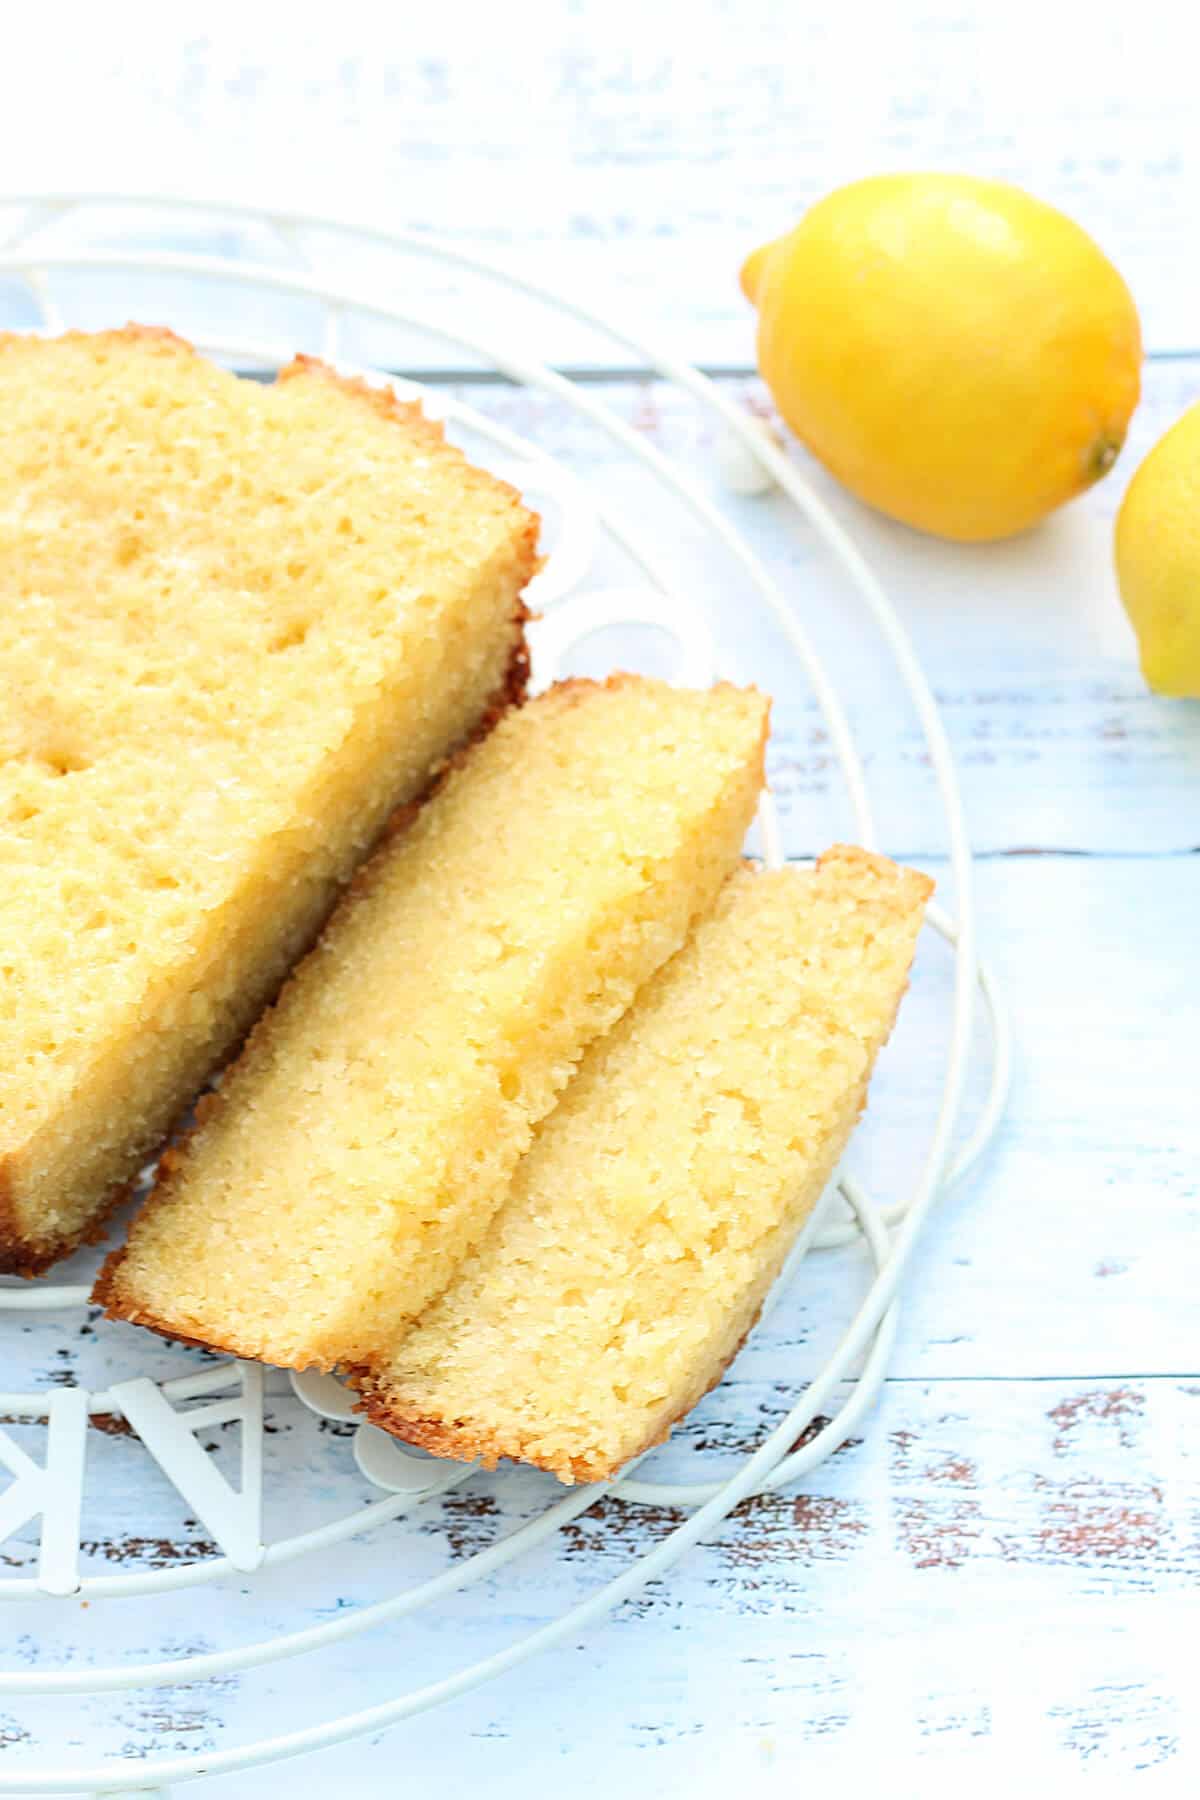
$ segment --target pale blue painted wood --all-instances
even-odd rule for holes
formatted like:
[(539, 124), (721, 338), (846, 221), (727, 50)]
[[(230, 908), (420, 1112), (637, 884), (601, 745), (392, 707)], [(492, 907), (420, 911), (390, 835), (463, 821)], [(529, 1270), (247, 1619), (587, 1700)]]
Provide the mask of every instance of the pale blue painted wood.
[[(1152, 363), (1127, 454), (1107, 484), (1035, 535), (988, 551), (933, 545), (870, 515), (813, 475), (890, 584), (943, 701), (968, 800), (984, 941), (1013, 998), (1019, 1049), (1013, 1106), (991, 1163), (933, 1223), (907, 1298), (892, 1379), (866, 1437), (794, 1495), (758, 1507), (583, 1643), (385, 1739), (197, 1788), (217, 1800), (265, 1800), (326, 1785), (368, 1799), (481, 1786), (504, 1798), (552, 1784), (581, 1795), (725, 1794), (733, 1784), (874, 1780), (921, 1796), (1012, 1775), (1046, 1791), (1141, 1776), (1186, 1793), (1200, 1766), (1179, 1599), (1195, 1581), (1197, 1369), (1189, 1282), (1196, 1238), (1195, 959), (1200, 892), (1200, 711), (1146, 695), (1109, 571), (1111, 515), (1137, 458), (1200, 389), (1200, 361)], [(1091, 225), (1129, 274), (1158, 350), (1197, 348), (1193, 64), (1173, 54), (1174, 9), (1093, 4), (1086, 29), (1047, 8), (965, 6), (871, 20), (871, 55), (854, 7), (814, 19), (784, 4), (693, 8), (686, 44), (670, 11), (588, 3), (573, 10), (453, 8), (385, 17), (350, 5), (297, 29), (290, 8), (123, 9), (25, 18), (21, 54), (0, 65), (0, 140), (7, 182), (230, 187), (438, 230), (614, 304), (697, 359), (745, 365), (752, 331), (732, 278), (741, 254), (832, 181), (882, 166), (963, 166), (1023, 180)], [(130, 1757), (223, 1744), (382, 1698), (550, 1616), (664, 1527), (613, 1515), (517, 1576), (355, 1647), (218, 1685), (0, 1713), (0, 1771), (20, 1755), (24, 1729), (57, 1739), (61, 1755), (122, 1748)], [(5, 1640), (24, 1658), (143, 1656), (255, 1637), (387, 1592), (477, 1544), (546, 1489), (527, 1476), (503, 1488), (487, 1482), (310, 1566), (179, 1603), (13, 1613)], [(735, 506), (828, 654), (863, 732), (886, 845), (943, 869), (929, 772), (886, 667), (824, 561), (770, 497)], [(679, 581), (703, 603), (726, 651), (778, 691), (776, 779), (794, 852), (846, 829), (845, 810), (805, 697), (767, 640), (748, 645), (724, 583), (687, 528), (663, 518), (657, 533)], [(854, 1258), (811, 1259), (785, 1302), (681, 1437), (735, 1453), (817, 1359), (854, 1294)], [(910, 1169), (944, 1027), (946, 959), (929, 945), (854, 1157), (885, 1192)], [(126, 1439), (99, 1437), (93, 1554), (106, 1567), (178, 1555), (190, 1535)], [(344, 1482), (349, 1443), (285, 1408), (268, 1446), (295, 1517), (320, 1517)], [(597, 488), (636, 512), (641, 480), (552, 407), (490, 389), (470, 397), (573, 461)], [(31, 1370), (114, 1375), (174, 1356), (123, 1333), (84, 1339), (45, 1319), (21, 1336)], [(613, 386), (613, 405), (714, 485), (718, 450), (661, 388)], [(533, 335), (543, 355), (597, 360), (595, 340), (542, 325)], [(411, 339), (362, 332), (353, 349), (381, 360), (434, 352)], [(453, 305), (456, 289), (412, 276), (423, 304)], [(342, 271), (374, 282), (382, 266), (365, 257)], [(193, 299), (163, 289), (146, 299), (162, 311)]]
[[(128, 0), (113, 9), (23, 10), (20, 51), (0, 66), (0, 163), (5, 181), (221, 191), (411, 225), (496, 251), (653, 326), (698, 360), (744, 363), (752, 333), (735, 274), (747, 251), (790, 225), (804, 205), (840, 181), (892, 167), (951, 167), (1024, 182), (1089, 226), (1126, 272), (1145, 314), (1149, 342), (1161, 348), (1197, 348), (1196, 120), (1191, 59), (1183, 53), (1173, 0), (1092, 0), (1086, 15), (1025, 1), (1000, 9), (972, 0), (923, 8), (798, 8), (788, 0), (751, 0), (735, 13), (717, 0), (690, 7), (685, 27), (675, 7), (526, 0), (519, 17), (475, 1), (422, 9), (349, 4), (304, 14), (274, 0), (249, 8), (217, 0), (201, 9)], [(578, 334), (556, 331), (559, 351), (587, 351)]]

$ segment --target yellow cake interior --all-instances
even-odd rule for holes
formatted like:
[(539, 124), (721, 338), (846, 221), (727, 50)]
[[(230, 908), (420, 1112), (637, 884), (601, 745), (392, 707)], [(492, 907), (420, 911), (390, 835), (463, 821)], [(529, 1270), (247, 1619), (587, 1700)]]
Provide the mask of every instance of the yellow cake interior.
[(75, 1243), (254, 1019), (393, 810), (422, 790), (438, 760), (475, 730), (521, 672), (520, 591), (536, 566), (535, 523), (511, 489), (470, 466), (419, 413), (301, 361), (272, 386), (233, 378), (169, 335), (130, 331), (50, 340), (0, 337), (0, 1267), (35, 1269)]
[(761, 785), (767, 704), (755, 693), (722, 686), (700, 694), (630, 677), (564, 684), (507, 717), (465, 758), (407, 831), (383, 847), (223, 1083), (221, 1094), (133, 1226), (126, 1250), (112, 1258), (97, 1293), (116, 1315), (272, 1362), (297, 1366), (366, 1363), (403, 1319), (414, 1317), (449, 1281), (459, 1260), (480, 1238), (538, 1121), (569, 1079), (586, 1045), (617, 1021), (644, 980), (678, 949), (735, 864)]
[(534, 1461), (567, 1481), (604, 1479), (661, 1437), (719, 1377), (752, 1324), (800, 1226), (825, 1187), (864, 1104), (873, 1061), (893, 1024), (931, 884), (921, 875), (859, 850), (838, 847), (813, 871), (737, 872), (682, 951), (649, 982), (622, 1021), (590, 1050), (572, 1083), (540, 1126), (487, 1235), (422, 1320), (400, 1332), (363, 1382), (370, 1419), (441, 1455)]

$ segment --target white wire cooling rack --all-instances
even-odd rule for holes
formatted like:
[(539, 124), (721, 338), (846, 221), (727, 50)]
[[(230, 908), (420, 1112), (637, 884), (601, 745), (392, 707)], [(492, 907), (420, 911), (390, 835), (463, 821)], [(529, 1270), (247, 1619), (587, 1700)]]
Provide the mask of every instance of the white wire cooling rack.
[[(809, 1223), (777, 1292), (809, 1251), (865, 1241), (872, 1278), (834, 1350), (755, 1450), (713, 1481), (652, 1480), (653, 1459), (611, 1484), (568, 1490), (517, 1528), (403, 1591), (306, 1627), (223, 1648), (103, 1665), (89, 1659), (0, 1670), (0, 1703), (201, 1683), (310, 1653), (418, 1612), (500, 1572), (609, 1496), (681, 1509), (678, 1522), (647, 1551), (538, 1628), (495, 1652), (374, 1705), (296, 1730), (199, 1753), (59, 1766), (44, 1747), (0, 1768), (0, 1793), (163, 1793), (165, 1784), (293, 1756), (392, 1725), (565, 1640), (672, 1564), (746, 1497), (799, 1481), (846, 1441), (875, 1401), (896, 1331), (898, 1293), (911, 1250), (936, 1198), (970, 1169), (989, 1141), (1004, 1105), (1009, 1065), (1008, 1036), (993, 985), (976, 959), (968, 845), (950, 747), (933, 698), (901, 623), (870, 567), (787, 456), (724, 389), (626, 329), (476, 256), (423, 238), (209, 200), (79, 193), (0, 197), (12, 227), (0, 237), (0, 282), (20, 287), (34, 311), (28, 328), (50, 332), (99, 321), (88, 280), (109, 284), (109, 323), (123, 323), (138, 285), (159, 277), (224, 295), (224, 321), (281, 308), (281, 321), (247, 340), (237, 329), (185, 330), (205, 351), (244, 370), (270, 372), (301, 349), (343, 362), (345, 340), (363, 321), (408, 329), (561, 404), (642, 468), (649, 480), (636, 524), (538, 447), (440, 387), (399, 379), (393, 385), (486, 449), (487, 460), (555, 520), (549, 564), (535, 581), (534, 679), (548, 681), (583, 640), (612, 625), (653, 625), (672, 641), (675, 678), (703, 684), (715, 674), (714, 646), (701, 611), (686, 602), (647, 537), (654, 494), (672, 496), (738, 574), (743, 592), (783, 636), (819, 709), (863, 844), (878, 842), (864, 767), (843, 703), (798, 615), (724, 506), (590, 389), (428, 306), (423, 312), (394, 299), (395, 281), (330, 279), (338, 246), (435, 265), (467, 289), (462, 318), (489, 319), (494, 295), (519, 296), (593, 331), (686, 396), (719, 432), (725, 477), (739, 494), (779, 487), (853, 582), (921, 725), (943, 813), (958, 917), (932, 907), (930, 924), (955, 950), (953, 998), (939, 1104), (911, 1190), (878, 1205), (845, 1173)], [(358, 1424), (345, 1448), (345, 1506), (307, 1531), (264, 1537), (265, 1371), (179, 1349), (166, 1376), (158, 1345), (146, 1371), (91, 1391), (71, 1383), (0, 1395), (0, 1461), (13, 1479), (0, 1497), (0, 1537), (37, 1545), (34, 1571), (0, 1578), (0, 1600), (57, 1605), (176, 1593), (301, 1560), (392, 1521), (473, 1478), (473, 1469), (410, 1452), (373, 1427)], [(130, 1432), (208, 1533), (208, 1549), (165, 1567), (95, 1574), (87, 1568), (80, 1525), (89, 1500), (89, 1420)], [(32, 1284), (0, 1284), (0, 1366), (9, 1367), (13, 1334), (40, 1314), (85, 1316), (89, 1285), (54, 1275)], [(991, 1077), (973, 1130), (956, 1148), (977, 997), (991, 1030)], [(346, 1392), (330, 1376), (291, 1376), (293, 1395), (316, 1415), (348, 1429), (358, 1422)], [(235, 1486), (200, 1436), (233, 1423), (240, 1430), (240, 1477)], [(779, 822), (768, 799), (759, 820), (765, 861), (783, 859)], [(627, 573), (616, 583), (599, 575), (601, 545), (617, 545)], [(161, 306), (148, 323), (178, 323)], [(365, 1478), (378, 1497), (355, 1500)], [(91, 292), (84, 320), (72, 304)]]

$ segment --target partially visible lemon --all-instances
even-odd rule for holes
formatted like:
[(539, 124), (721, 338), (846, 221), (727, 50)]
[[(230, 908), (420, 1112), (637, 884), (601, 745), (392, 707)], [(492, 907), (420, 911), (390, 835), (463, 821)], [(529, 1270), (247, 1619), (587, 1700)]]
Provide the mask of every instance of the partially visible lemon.
[(1104, 475), (1117, 457), (1139, 395), (1141, 342), (1137, 312), (1124, 280), (1087, 234), (1059, 211), (1004, 183), (927, 172), (876, 177), (839, 189), (814, 206), (792, 232), (750, 255), (742, 271), (742, 288), (759, 309), (758, 348), (760, 368), (784, 419), (829, 470), (856, 494), (885, 513), (930, 533), (963, 541), (1002, 538), (1027, 527)]
[(1117, 517), (1115, 539), (1116, 566), (1122, 599), (1138, 637), (1143, 674), (1151, 688), (1167, 696), (1200, 698), (1200, 407), (1194, 405), (1151, 450), (1134, 475)]

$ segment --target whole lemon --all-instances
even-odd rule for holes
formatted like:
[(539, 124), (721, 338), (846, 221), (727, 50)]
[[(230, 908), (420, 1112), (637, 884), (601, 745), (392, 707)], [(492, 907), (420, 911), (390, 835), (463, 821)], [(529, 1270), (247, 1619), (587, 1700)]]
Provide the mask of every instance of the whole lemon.
[(1130, 485), (1117, 517), (1115, 539), (1117, 575), (1122, 599), (1138, 637), (1143, 674), (1151, 688), (1167, 696), (1200, 698), (1200, 408), (1198, 404), (1185, 413), (1143, 460)]
[(792, 232), (751, 254), (742, 271), (743, 290), (757, 306), (759, 366), (784, 419), (827, 468), (858, 496), (891, 516), (935, 535), (965, 541), (1001, 538), (1024, 529), (1104, 475), (1115, 461), (1139, 395), (1141, 340), (1137, 311), (1121, 276), (1085, 232), (1057, 210), (1006, 184), (963, 176), (916, 173), (874, 177), (840, 189), (813, 206)]

